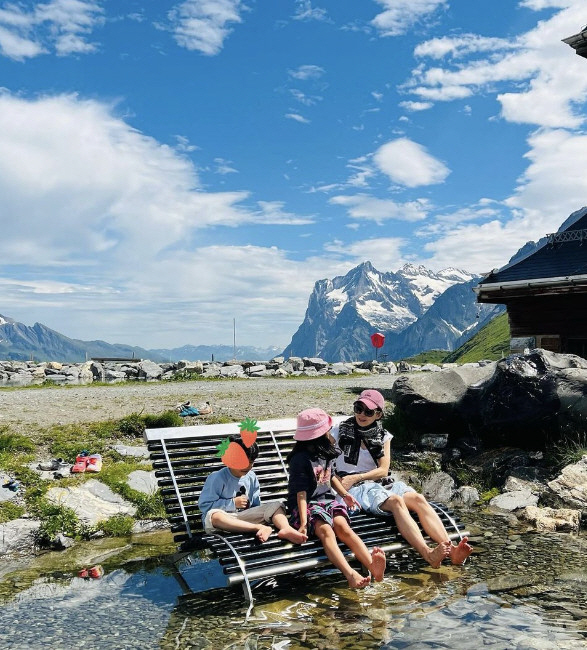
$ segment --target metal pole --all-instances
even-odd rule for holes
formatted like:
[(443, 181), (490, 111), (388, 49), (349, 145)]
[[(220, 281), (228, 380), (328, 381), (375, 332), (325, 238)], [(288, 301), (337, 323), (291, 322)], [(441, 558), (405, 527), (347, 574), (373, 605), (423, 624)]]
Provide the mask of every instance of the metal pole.
[(236, 360), (236, 341), (235, 318), (233, 318), (233, 359)]

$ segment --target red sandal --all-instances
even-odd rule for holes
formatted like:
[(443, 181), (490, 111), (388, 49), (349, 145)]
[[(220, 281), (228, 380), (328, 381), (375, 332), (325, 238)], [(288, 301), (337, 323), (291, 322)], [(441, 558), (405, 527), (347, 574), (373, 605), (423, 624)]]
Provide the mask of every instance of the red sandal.
[(75, 464), (72, 466), (71, 471), (73, 473), (82, 473), (86, 471), (88, 460), (87, 452), (83, 452), (77, 456)]

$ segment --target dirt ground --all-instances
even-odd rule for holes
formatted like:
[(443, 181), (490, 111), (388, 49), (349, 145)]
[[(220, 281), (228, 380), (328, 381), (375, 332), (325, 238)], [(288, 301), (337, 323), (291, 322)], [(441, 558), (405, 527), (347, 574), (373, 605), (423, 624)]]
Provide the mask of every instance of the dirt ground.
[[(216, 415), (239, 421), (246, 416), (261, 419), (292, 417), (305, 408), (317, 406), (334, 415), (349, 413), (356, 395), (366, 388), (377, 388), (387, 397), (396, 376), (387, 374), (358, 376), (293, 379), (230, 379), (213, 381), (128, 383), (105, 386), (77, 386), (9, 389), (0, 389), (0, 427), (7, 427), (9, 431), (23, 434), (41, 430), (56, 424), (87, 423), (121, 418), (133, 413), (158, 414), (188, 400), (195, 406), (209, 400)], [(207, 416), (189, 418), (189, 424), (206, 423)]]

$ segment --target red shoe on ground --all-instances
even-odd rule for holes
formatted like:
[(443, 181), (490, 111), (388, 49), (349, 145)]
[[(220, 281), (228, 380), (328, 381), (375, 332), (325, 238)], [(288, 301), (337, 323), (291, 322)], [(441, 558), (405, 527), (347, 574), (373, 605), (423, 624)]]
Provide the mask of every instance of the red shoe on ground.
[(88, 569), (88, 576), (91, 578), (97, 579), (101, 578), (104, 574), (104, 570), (102, 566), (100, 565), (96, 565)]
[(71, 471), (73, 473), (82, 473), (86, 471), (88, 460), (87, 454), (81, 454), (76, 457), (76, 463), (72, 466)]
[(91, 472), (95, 473), (99, 472), (102, 468), (102, 458), (100, 454), (93, 454), (87, 457), (87, 464), (85, 470), (87, 472)]

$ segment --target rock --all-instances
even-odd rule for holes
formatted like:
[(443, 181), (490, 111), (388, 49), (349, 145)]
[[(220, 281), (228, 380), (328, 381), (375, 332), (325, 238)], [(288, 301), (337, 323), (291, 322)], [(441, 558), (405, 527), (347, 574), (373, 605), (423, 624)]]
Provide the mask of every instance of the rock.
[(490, 506), (510, 511), (518, 510), (530, 506), (535, 506), (538, 502), (538, 496), (534, 494), (529, 490), (515, 490), (517, 491), (503, 493), (493, 498), (489, 502)]
[(0, 555), (24, 551), (28, 553), (34, 548), (35, 544), (36, 533), (40, 526), (40, 522), (28, 519), (20, 518), (0, 524)]
[(477, 383), (491, 376), (492, 366), (482, 368), (452, 368), (433, 373), (423, 373), (416, 375), (403, 375), (397, 378), (393, 385), (390, 398), (411, 429), (419, 433), (451, 432), (450, 440), (458, 434), (467, 432), (466, 422), (460, 411), (460, 405), (472, 383)]
[(451, 501), (455, 485), (454, 479), (448, 474), (444, 472), (436, 472), (422, 482), (422, 492), (427, 499), (444, 503)]
[(160, 378), (163, 373), (163, 370), (160, 365), (153, 362), (149, 360), (143, 360), (138, 365), (139, 377), (148, 381), (156, 380)]
[(149, 459), (149, 452), (147, 446), (138, 446), (118, 445), (114, 445), (110, 447), (122, 456), (129, 456), (131, 457)]
[(127, 482), (128, 482), (129, 487), (142, 493), (150, 495), (155, 493), (158, 488), (157, 479), (154, 471), (135, 470), (129, 474)]
[(444, 449), (447, 445), (449, 434), (441, 434), (435, 433), (433, 434), (424, 434), (420, 436), (420, 444), (423, 448), (434, 449)]
[(461, 486), (455, 490), (452, 500), (453, 504), (462, 506), (469, 507), (479, 501), (480, 497), (479, 493), (477, 489), (471, 486)]
[(584, 456), (579, 462), (566, 466), (558, 477), (548, 483), (548, 487), (558, 500), (562, 503), (582, 510), (587, 511), (587, 457)]
[(571, 509), (540, 508), (533, 506), (528, 506), (516, 514), (520, 517), (532, 524), (539, 531), (548, 531), (577, 532), (580, 526), (581, 510)]
[(124, 500), (120, 495), (116, 494), (108, 487), (96, 479), (91, 479), (78, 486), (62, 487), (54, 487), (48, 490), (46, 497), (51, 503), (71, 508), (75, 512), (79, 519), (93, 525), (114, 515), (121, 514), (133, 515), (137, 512), (134, 505)]

